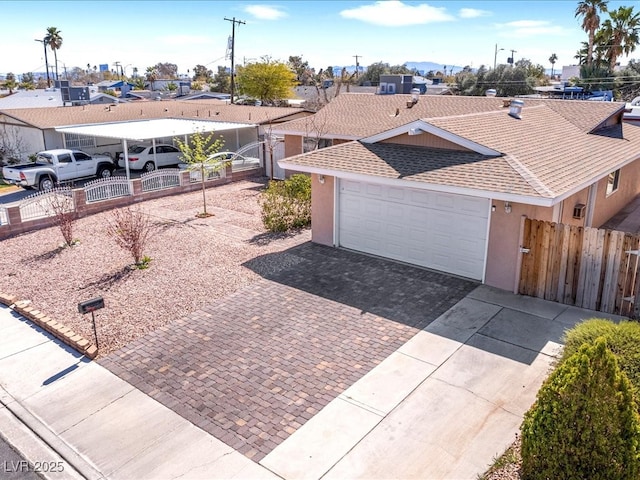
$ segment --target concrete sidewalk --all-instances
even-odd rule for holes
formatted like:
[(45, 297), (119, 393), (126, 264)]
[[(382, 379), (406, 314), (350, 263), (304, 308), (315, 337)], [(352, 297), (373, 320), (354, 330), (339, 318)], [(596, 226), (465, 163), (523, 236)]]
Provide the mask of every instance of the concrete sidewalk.
[[(563, 331), (582, 319), (604, 315), (480, 286), (340, 395), (257, 464), (128, 384), (94, 362), (90, 362), (4, 307), (0, 307), (0, 429), (13, 442), (12, 433), (26, 430), (15, 426), (19, 418), (50, 451), (51, 458), (61, 458), (66, 468), (62, 473), (48, 474), (49, 478), (129, 479), (216, 478), (270, 479), (368, 478), (475, 479), (514, 439), (525, 411), (529, 408), (558, 351)], [(16, 445), (33, 462), (46, 460), (42, 449), (30, 453)]]
[(47, 473), (48, 478), (61, 479), (65, 478), (162, 479), (180, 478), (225, 479), (242, 478), (269, 479), (278, 477), (147, 396), (94, 362), (90, 362), (5, 307), (0, 307), (0, 385), (0, 429), (31, 463), (49, 461), (42, 449), (23, 450), (36, 440), (32, 436), (15, 443), (15, 432), (24, 433), (17, 425), (16, 419), (21, 420), (50, 450), (49, 455), (61, 457), (63, 472)]

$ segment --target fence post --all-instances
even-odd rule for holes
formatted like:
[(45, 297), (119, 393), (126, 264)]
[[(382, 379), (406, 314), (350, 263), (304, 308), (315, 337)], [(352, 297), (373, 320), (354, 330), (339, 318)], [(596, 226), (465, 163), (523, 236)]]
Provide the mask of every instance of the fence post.
[(86, 194), (84, 189), (73, 189), (73, 195), (76, 214), (78, 218), (85, 217), (87, 209)]
[(524, 253), (523, 251), (524, 245), (524, 234), (526, 215), (521, 215), (519, 231), (518, 246), (518, 253), (516, 261), (516, 268), (514, 281), (513, 294), (519, 294), (519, 288), (523, 257)]
[(6, 209), (8, 224), (11, 225), (16, 226), (22, 223), (22, 221), (20, 213), (20, 207), (18, 206), (11, 206)]

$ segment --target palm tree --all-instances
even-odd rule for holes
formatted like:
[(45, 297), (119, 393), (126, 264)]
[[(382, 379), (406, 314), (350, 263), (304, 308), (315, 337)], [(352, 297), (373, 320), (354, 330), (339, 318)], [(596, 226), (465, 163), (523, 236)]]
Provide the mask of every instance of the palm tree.
[(151, 67), (147, 67), (145, 74), (147, 81), (149, 81), (151, 86), (151, 91), (153, 91), (154, 83), (158, 76), (158, 72), (155, 66), (149, 66)]
[(618, 10), (610, 11), (610, 19), (605, 20), (602, 27), (603, 36), (608, 39), (607, 50), (607, 54), (609, 62), (609, 72), (613, 72), (618, 58), (623, 54), (627, 55), (634, 51), (640, 40), (639, 34), (640, 26), (640, 14), (633, 12), (633, 7), (619, 7)]
[(607, 12), (607, 8), (608, 0), (581, 0), (578, 4), (575, 13), (575, 17), (582, 16), (583, 20), (582, 25), (583, 30), (588, 33), (589, 37), (588, 44), (587, 61), (587, 65), (591, 65), (592, 61), (593, 49), (595, 38), (595, 33), (598, 29), (600, 25), (600, 21), (599, 12)]
[(552, 66), (551, 71), (551, 77), (555, 76), (554, 75), (554, 66), (558, 58), (556, 54), (555, 53), (551, 53), (553, 54), (549, 57), (549, 62), (550, 62)]
[(63, 40), (61, 36), (60, 37), (61, 32), (55, 27), (47, 27), (47, 33), (44, 39), (45, 45), (48, 45), (54, 53), (55, 65), (55, 75), (56, 80), (59, 80), (58, 73), (57, 50), (61, 48)]

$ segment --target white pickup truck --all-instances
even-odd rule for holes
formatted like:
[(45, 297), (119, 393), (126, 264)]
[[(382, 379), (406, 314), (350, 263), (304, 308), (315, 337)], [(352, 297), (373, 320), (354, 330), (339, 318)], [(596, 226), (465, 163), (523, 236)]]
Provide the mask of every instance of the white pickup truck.
[(37, 188), (41, 190), (50, 190), (57, 184), (79, 179), (92, 177), (107, 178), (111, 176), (115, 168), (111, 157), (104, 155), (91, 156), (79, 150), (57, 149), (39, 152), (36, 156), (36, 162), (32, 163), (7, 166), (3, 167), (2, 173), (7, 182), (27, 188)]

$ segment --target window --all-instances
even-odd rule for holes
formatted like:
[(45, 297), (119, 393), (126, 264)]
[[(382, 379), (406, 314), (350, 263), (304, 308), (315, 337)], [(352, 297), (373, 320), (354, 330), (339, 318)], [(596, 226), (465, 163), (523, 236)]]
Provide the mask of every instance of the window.
[(85, 161), (90, 160), (93, 158), (83, 152), (74, 152), (74, 154), (76, 161)]
[(65, 140), (65, 144), (66, 148), (71, 149), (93, 148), (96, 146), (95, 141), (95, 137), (91, 137), (83, 135), (64, 133)]
[(304, 137), (303, 142), (303, 153), (309, 152), (314, 150), (328, 147), (332, 145), (332, 139), (321, 138), (313, 137)]
[(60, 154), (58, 157), (58, 163), (70, 163), (72, 162), (71, 155), (69, 154)]
[(607, 197), (616, 191), (617, 191), (619, 184), (620, 169), (610, 173), (608, 177), (608, 182), (606, 192)]

